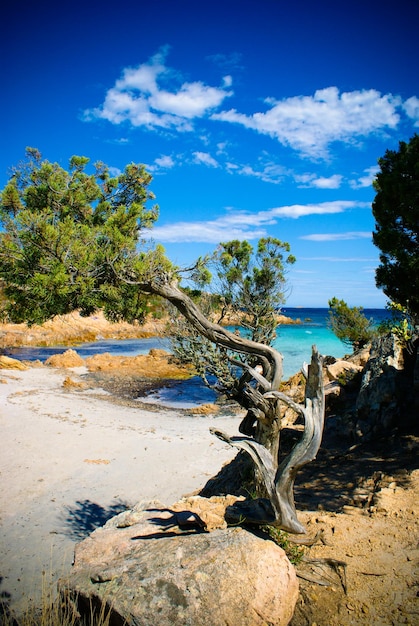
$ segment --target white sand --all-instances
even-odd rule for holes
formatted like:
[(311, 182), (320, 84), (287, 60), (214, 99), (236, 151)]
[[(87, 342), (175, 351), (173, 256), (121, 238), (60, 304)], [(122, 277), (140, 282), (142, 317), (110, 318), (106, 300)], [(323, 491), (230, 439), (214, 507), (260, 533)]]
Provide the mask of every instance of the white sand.
[(185, 416), (173, 411), (150, 411), (113, 403), (108, 394), (99, 390), (67, 390), (62, 385), (65, 376), (83, 375), (83, 368), (67, 372), (43, 367), (23, 371), (1, 370), (0, 377), (7, 384), (0, 384), (0, 560), (1, 594), (11, 594), (10, 604), (18, 613), (30, 598), (39, 602), (42, 572), (54, 581), (71, 567), (74, 546), (88, 526), (114, 507), (123, 503), (131, 507), (139, 501), (156, 499), (169, 506), (181, 497), (202, 487), (225, 463), (234, 457), (235, 451), (209, 434), (209, 426), (214, 425), (230, 434), (237, 434), (238, 417), (215, 417)]

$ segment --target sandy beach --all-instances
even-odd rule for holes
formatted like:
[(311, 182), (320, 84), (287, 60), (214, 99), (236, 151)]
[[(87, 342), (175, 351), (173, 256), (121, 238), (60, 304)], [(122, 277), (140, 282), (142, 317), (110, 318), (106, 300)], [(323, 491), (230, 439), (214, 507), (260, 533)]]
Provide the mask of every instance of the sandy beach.
[[(214, 426), (232, 435), (236, 434), (240, 419), (238, 414), (194, 415), (187, 411), (144, 405), (129, 394), (113, 395), (118, 385), (101, 384), (84, 365), (69, 368), (41, 366), (24, 370), (0, 369), (0, 531), (0, 597), (17, 615), (26, 608), (30, 599), (39, 606), (43, 581), (53, 583), (71, 569), (75, 544), (117, 513), (140, 502), (156, 500), (169, 507), (183, 496), (200, 490), (236, 452), (209, 433), (209, 427)], [(308, 623), (354, 625), (417, 623), (417, 593), (419, 472), (415, 461), (419, 447), (419, 437), (412, 435), (399, 440), (392, 456), (385, 450), (364, 448), (355, 453), (321, 449), (315, 462), (297, 477), (296, 492), (299, 516), (311, 538), (321, 532), (325, 540), (313, 546), (307, 554), (308, 560), (328, 559), (345, 564), (345, 585), (335, 576), (332, 585), (314, 584), (299, 571), (301, 596), (290, 626), (303, 626)], [(357, 497), (365, 498), (371, 505), (365, 508)], [(116, 375), (112, 368), (109, 381)]]
[(26, 606), (29, 598), (39, 602), (43, 574), (53, 581), (71, 568), (75, 544), (114, 514), (143, 500), (157, 500), (169, 506), (182, 496), (200, 489), (223, 465), (234, 457), (235, 451), (208, 433), (213, 424), (231, 434), (236, 434), (239, 421), (238, 416), (192, 416), (173, 410), (147, 410), (132, 403), (125, 405), (103, 390), (62, 385), (67, 376), (82, 382), (86, 370), (82, 367), (66, 370), (43, 367), (35, 367), (22, 371), (2, 369), (0, 373), (0, 451), (0, 523), (1, 593), (17, 613)]

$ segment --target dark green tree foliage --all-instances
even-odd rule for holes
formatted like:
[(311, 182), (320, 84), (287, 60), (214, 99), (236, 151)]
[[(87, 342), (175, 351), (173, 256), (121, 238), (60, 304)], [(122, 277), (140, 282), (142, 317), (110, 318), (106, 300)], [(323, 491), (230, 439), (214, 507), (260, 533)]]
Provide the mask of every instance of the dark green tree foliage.
[(351, 346), (353, 350), (358, 350), (370, 342), (375, 335), (375, 331), (373, 327), (373, 320), (368, 318), (364, 315), (362, 307), (349, 307), (345, 301), (333, 297), (329, 302), (329, 326), (334, 334), (345, 344)]
[(400, 142), (398, 151), (387, 150), (384, 156), (379, 161), (380, 170), (374, 182), (376, 194), (372, 207), (376, 223), (373, 241), (380, 251), (380, 264), (376, 271), (376, 283), (392, 301), (406, 308), (417, 326), (419, 322), (419, 137), (416, 133), (409, 142)]
[(92, 173), (85, 172), (90, 160), (84, 157), (71, 157), (68, 172), (57, 164), (42, 159), (39, 151), (29, 148), (25, 162), (17, 167), (1, 195), (0, 204), (0, 275), (5, 281), (5, 294), (9, 301), (7, 312), (9, 319), (17, 322), (40, 323), (57, 314), (63, 314), (79, 309), (85, 316), (102, 307), (110, 319), (141, 319), (146, 309), (146, 300), (136, 286), (119, 280), (120, 272), (126, 274), (128, 269), (144, 272), (155, 256), (162, 257), (161, 250), (136, 253), (141, 230), (153, 225), (158, 215), (157, 207), (146, 208), (146, 203), (154, 197), (148, 189), (151, 178), (142, 165), (129, 164), (120, 175), (112, 177), (107, 166), (100, 162), (95, 164)]

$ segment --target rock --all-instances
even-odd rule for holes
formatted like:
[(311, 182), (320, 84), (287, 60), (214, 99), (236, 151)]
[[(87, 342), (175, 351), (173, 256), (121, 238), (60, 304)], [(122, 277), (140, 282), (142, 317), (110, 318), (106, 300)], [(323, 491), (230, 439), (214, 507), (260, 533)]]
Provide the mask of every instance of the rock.
[(365, 347), (358, 350), (348, 357), (349, 358), (344, 359), (351, 363), (361, 366), (361, 368), (364, 368), (368, 361), (370, 356), (371, 346), (369, 345)]
[(343, 360), (337, 360), (336, 362), (327, 366), (326, 370), (329, 381), (338, 381), (340, 378), (356, 374), (358, 372), (362, 371), (363, 367), (354, 363)]
[(148, 355), (138, 355), (134, 357), (120, 356), (112, 355), (108, 353), (97, 354), (86, 358), (85, 364), (90, 372), (105, 372), (123, 374), (133, 376), (146, 377), (149, 379), (173, 379), (182, 380), (190, 378), (193, 374), (191, 366), (178, 364), (173, 359), (172, 355), (165, 351), (160, 349), (151, 349)]
[(63, 383), (63, 387), (67, 389), (76, 389), (83, 390), (87, 388), (87, 384), (81, 381), (76, 381), (71, 378), (71, 377), (67, 376), (64, 380)]
[(194, 407), (188, 410), (188, 413), (192, 415), (209, 415), (216, 414), (220, 411), (220, 407), (217, 405), (213, 403), (206, 403), (200, 405), (196, 407)]
[(373, 341), (371, 348), (370, 358), (364, 370), (360, 389), (356, 403), (357, 423), (357, 435), (369, 438), (377, 434), (384, 435), (396, 426), (401, 426), (409, 412), (409, 405), (413, 406), (413, 380), (406, 366), (404, 350), (394, 335), (390, 334), (378, 338)]
[(76, 351), (70, 349), (62, 353), (53, 355), (46, 360), (45, 365), (60, 368), (68, 368), (84, 366), (85, 362)]
[(336, 381), (332, 381), (334, 382), (327, 383), (324, 388), (325, 397), (331, 399), (329, 398), (334, 397), (338, 398), (341, 394), (342, 392), (342, 388), (341, 385)]
[(0, 369), (20, 370), (23, 371), (28, 369), (28, 367), (20, 361), (3, 355), (0, 355)]
[(295, 571), (282, 549), (270, 540), (261, 538), (239, 527), (217, 530), (211, 533), (203, 532), (198, 522), (195, 527), (182, 530), (177, 523), (179, 514), (154, 502), (149, 505), (142, 503), (129, 512), (124, 512), (93, 533), (76, 547), (74, 568), (70, 576), (59, 583), (61, 598), (76, 607), (81, 616), (89, 616), (93, 607), (98, 612), (106, 605), (110, 626), (122, 624), (149, 626), (224, 626), (228, 624), (240, 624), (240, 626), (285, 625), (291, 620), (298, 596), (299, 587)]
[(191, 512), (201, 520), (204, 528), (208, 531), (212, 531), (216, 529), (224, 529), (228, 527), (225, 519), (226, 508), (232, 505), (238, 500), (237, 496), (230, 495), (220, 496), (212, 496), (208, 498), (196, 495), (185, 497), (181, 500), (173, 505), (172, 509), (177, 512), (186, 510)]

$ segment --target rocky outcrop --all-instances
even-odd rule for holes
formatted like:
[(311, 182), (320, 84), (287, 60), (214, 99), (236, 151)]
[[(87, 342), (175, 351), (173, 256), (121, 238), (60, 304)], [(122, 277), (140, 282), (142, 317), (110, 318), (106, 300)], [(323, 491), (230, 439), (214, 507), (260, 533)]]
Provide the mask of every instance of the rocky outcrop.
[(82, 316), (78, 311), (65, 315), (59, 315), (41, 325), (13, 324), (0, 324), (0, 347), (39, 346), (45, 346), (64, 345), (69, 346), (79, 343), (91, 342), (101, 339), (111, 338), (116, 339), (142, 338), (146, 337), (159, 336), (164, 332), (165, 320), (154, 319), (150, 316), (144, 324), (130, 324), (126, 322), (112, 323), (105, 319), (103, 312), (99, 311), (88, 317)]
[(358, 364), (343, 360), (336, 360), (335, 363), (326, 366), (326, 373), (329, 381), (338, 381), (344, 379), (348, 376), (352, 376), (359, 372), (362, 372), (363, 366)]
[(372, 343), (370, 357), (363, 374), (361, 386), (356, 403), (357, 425), (357, 434), (367, 438), (388, 433), (395, 427), (402, 428), (408, 422), (414, 402), (413, 369), (414, 363), (400, 344), (395, 335), (390, 334), (376, 338)]
[(0, 369), (16, 370), (20, 370), (23, 371), (28, 369), (26, 365), (20, 361), (6, 356), (4, 355), (0, 355)]
[(190, 378), (194, 373), (193, 369), (188, 365), (183, 365), (176, 361), (171, 354), (164, 350), (160, 349), (151, 349), (147, 355), (139, 355), (131, 357), (113, 355), (106, 353), (94, 355), (86, 358), (86, 366), (90, 372), (105, 372), (117, 373), (120, 375), (128, 375), (144, 376), (150, 379), (173, 379), (182, 380)]
[(55, 354), (51, 356), (45, 361), (45, 365), (52, 367), (59, 368), (67, 368), (80, 367), (86, 365), (84, 360), (74, 349), (69, 349), (63, 353)]
[(89, 619), (91, 612), (108, 611), (110, 626), (122, 624), (149, 626), (224, 626), (228, 624), (240, 624), (240, 626), (285, 625), (291, 621), (298, 595), (298, 583), (294, 569), (282, 549), (270, 540), (237, 527), (205, 533), (200, 517), (188, 510), (174, 511), (155, 502), (137, 505), (133, 510), (121, 514), (93, 533), (76, 547), (74, 570), (68, 578), (59, 582), (61, 597), (75, 606), (78, 613)]

